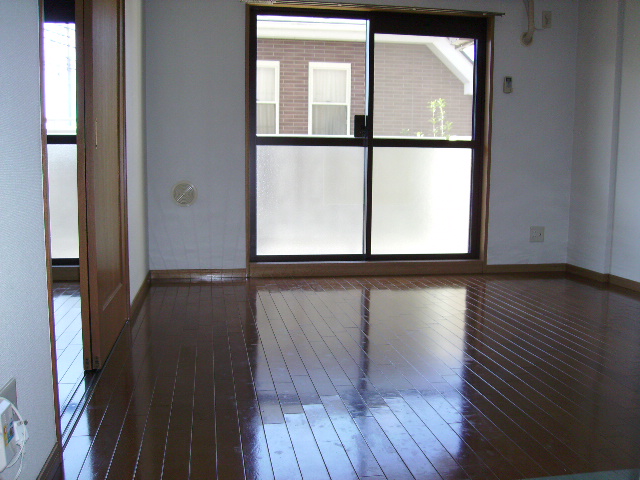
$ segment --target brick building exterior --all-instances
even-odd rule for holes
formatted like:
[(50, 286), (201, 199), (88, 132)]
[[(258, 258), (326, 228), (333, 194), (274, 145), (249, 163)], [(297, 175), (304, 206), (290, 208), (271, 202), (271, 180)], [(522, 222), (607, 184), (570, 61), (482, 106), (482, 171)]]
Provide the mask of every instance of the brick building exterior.
[(397, 136), (407, 132), (412, 136), (421, 131), (427, 137), (432, 136), (432, 111), (429, 102), (441, 98), (446, 100), (445, 120), (452, 123), (448, 133), (453, 136), (471, 136), (473, 95), (464, 95), (464, 85), (436, 56), (426, 45), (382, 43), (376, 43), (374, 77), (375, 90), (375, 112), (374, 134), (382, 136)]
[[(432, 137), (432, 111), (429, 102), (441, 98), (446, 100), (446, 122), (452, 122), (448, 134), (452, 136), (471, 136), (471, 131), (473, 95), (464, 95), (464, 85), (435, 54), (425, 45), (390, 43), (377, 43), (375, 65), (375, 116), (374, 135), (379, 136), (422, 135)], [(365, 78), (366, 46), (363, 42), (275, 39), (257, 39), (257, 60), (280, 61), (279, 94), (279, 133), (287, 135), (307, 135), (309, 126), (309, 62), (347, 63), (351, 65), (351, 102), (350, 107), (351, 123), (349, 133), (353, 135), (353, 115), (364, 114), (366, 93)]]

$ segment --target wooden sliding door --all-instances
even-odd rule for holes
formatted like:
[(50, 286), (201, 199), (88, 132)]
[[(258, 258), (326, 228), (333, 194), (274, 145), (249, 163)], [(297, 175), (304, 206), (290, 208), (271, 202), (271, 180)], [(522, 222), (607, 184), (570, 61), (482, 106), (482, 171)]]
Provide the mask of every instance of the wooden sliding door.
[(80, 201), (80, 260), (85, 370), (101, 368), (129, 316), (129, 304), (124, 137), (123, 7), (122, 0), (76, 0), (76, 16), (78, 35), (78, 178)]

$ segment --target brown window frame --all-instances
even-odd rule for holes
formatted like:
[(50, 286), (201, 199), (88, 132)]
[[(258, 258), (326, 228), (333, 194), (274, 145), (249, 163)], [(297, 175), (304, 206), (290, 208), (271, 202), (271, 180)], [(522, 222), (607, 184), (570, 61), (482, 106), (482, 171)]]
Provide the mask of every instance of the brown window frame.
[[(249, 5), (247, 9), (248, 13), (247, 97), (248, 177), (248, 262), (295, 262), (425, 260), (483, 260), (485, 248), (484, 241), (486, 226), (486, 207), (484, 198), (488, 141), (487, 121), (489, 109), (488, 76), (490, 72), (490, 48), (494, 15), (485, 15), (479, 12), (449, 12), (441, 14), (399, 11), (387, 8), (365, 10), (338, 8), (331, 9)], [(296, 137), (256, 135), (255, 105), (257, 46), (257, 18), (261, 15), (278, 15), (300, 17), (347, 18), (369, 20), (371, 26), (368, 44), (368, 79), (373, 78), (373, 53), (372, 42), (373, 32), (381, 31), (392, 34), (425, 35), (472, 38), (476, 40), (476, 58), (474, 76), (473, 131), (471, 140), (416, 139), (408, 138), (390, 139), (373, 137), (372, 122), (368, 122), (365, 144), (369, 159), (366, 172), (365, 237), (364, 253), (355, 255), (257, 255), (256, 208), (256, 149), (258, 145), (339, 146), (363, 146), (362, 138), (304, 136)], [(443, 148), (471, 148), (473, 152), (472, 164), (471, 201), (468, 254), (417, 254), (371, 255), (371, 209), (366, 206), (371, 204), (372, 178), (372, 155), (373, 147), (392, 147)], [(367, 112), (373, 112), (373, 92), (368, 87)]]

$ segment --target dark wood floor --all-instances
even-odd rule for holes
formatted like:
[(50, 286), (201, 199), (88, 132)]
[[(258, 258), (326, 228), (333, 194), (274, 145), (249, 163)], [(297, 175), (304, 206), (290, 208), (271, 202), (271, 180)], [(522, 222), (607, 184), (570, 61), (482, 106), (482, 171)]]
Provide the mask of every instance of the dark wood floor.
[(58, 385), (61, 419), (61, 427), (63, 432), (68, 432), (72, 421), (87, 389), (83, 364), (82, 323), (81, 314), (80, 287), (78, 282), (62, 282), (54, 284), (53, 293), (54, 315), (56, 342)]
[(63, 454), (66, 479), (382, 479), (516, 479), (585, 472), (636, 468), (640, 466), (640, 298), (558, 277), (474, 276), (267, 280), (218, 285), (154, 286), (139, 318), (122, 336)]

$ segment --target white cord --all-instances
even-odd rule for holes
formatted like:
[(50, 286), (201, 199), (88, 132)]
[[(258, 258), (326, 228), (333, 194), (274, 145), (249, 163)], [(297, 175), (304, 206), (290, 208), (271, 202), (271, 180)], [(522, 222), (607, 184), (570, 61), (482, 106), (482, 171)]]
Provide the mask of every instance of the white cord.
[[(22, 426), (22, 432), (20, 436), (20, 450), (14, 458), (5, 468), (9, 468), (13, 466), (17, 463), (18, 459), (20, 460), (20, 465), (18, 470), (13, 480), (17, 480), (21, 474), (23, 469), (24, 459), (26, 448), (26, 442), (28, 441), (28, 437), (27, 422), (23, 418), (16, 406), (9, 400), (3, 397), (0, 397), (0, 401), (5, 400), (9, 403), (13, 411), (19, 419), (18, 426)], [(14, 434), (17, 435), (17, 432)]]

